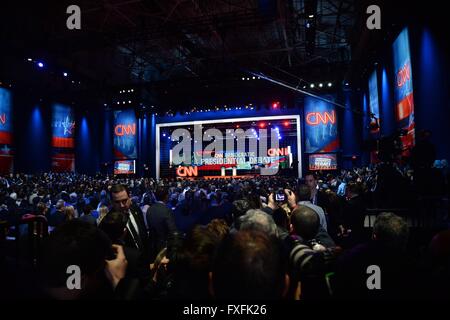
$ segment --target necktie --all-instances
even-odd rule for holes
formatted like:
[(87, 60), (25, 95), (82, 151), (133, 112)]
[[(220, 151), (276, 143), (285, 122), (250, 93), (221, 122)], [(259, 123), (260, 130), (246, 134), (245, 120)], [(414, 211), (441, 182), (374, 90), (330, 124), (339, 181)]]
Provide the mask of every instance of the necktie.
[(139, 250), (140, 248), (140, 239), (138, 233), (133, 224), (131, 220), (131, 213), (129, 213), (130, 216), (128, 220), (127, 227), (130, 232), (135, 244), (136, 245)]

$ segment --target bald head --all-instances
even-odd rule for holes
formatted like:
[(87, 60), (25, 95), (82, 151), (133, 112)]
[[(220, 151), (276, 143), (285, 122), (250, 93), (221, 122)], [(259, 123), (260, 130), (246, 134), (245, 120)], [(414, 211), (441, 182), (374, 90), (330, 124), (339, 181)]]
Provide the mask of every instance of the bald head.
[(310, 240), (314, 238), (318, 232), (320, 224), (319, 218), (316, 212), (310, 208), (305, 206), (301, 205), (294, 209), (291, 215), (291, 223), (294, 233), (300, 236), (305, 240)]

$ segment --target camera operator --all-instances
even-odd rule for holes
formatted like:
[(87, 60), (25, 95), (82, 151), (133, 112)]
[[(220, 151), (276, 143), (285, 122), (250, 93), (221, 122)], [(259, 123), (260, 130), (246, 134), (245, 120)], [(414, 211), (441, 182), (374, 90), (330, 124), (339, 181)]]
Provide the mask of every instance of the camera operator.
[[(290, 227), (291, 235), (288, 240), (291, 249), (289, 257), (290, 263), (290, 275), (294, 287), (291, 287), (291, 294), (302, 299), (325, 299), (330, 297), (330, 293), (325, 274), (330, 271), (337, 255), (341, 249), (337, 247), (326, 247), (318, 237), (320, 226), (319, 218), (316, 212), (310, 208), (305, 206), (297, 206), (293, 211), (291, 215), (291, 222)], [(297, 293), (293, 291), (295, 289)]]

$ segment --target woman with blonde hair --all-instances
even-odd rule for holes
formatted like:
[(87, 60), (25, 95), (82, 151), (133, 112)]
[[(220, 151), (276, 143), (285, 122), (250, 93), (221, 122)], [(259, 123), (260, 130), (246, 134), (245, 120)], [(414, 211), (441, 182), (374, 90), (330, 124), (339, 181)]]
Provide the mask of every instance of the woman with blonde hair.
[(75, 219), (75, 210), (73, 206), (67, 206), (63, 208), (64, 215), (65, 217), (65, 221), (67, 221)]

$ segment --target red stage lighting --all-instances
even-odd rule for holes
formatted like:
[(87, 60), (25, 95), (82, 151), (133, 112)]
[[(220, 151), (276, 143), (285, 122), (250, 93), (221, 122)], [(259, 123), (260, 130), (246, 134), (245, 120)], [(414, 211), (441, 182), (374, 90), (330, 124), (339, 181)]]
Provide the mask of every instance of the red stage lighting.
[(277, 102), (273, 102), (272, 104), (272, 108), (274, 109), (278, 109), (280, 104), (278, 101)]
[(263, 122), (261, 122), (259, 125), (260, 128), (263, 128), (267, 125)]
[(287, 125), (288, 127), (290, 123), (288, 122), (290, 121), (284, 121), (283, 125), (287, 127)]

